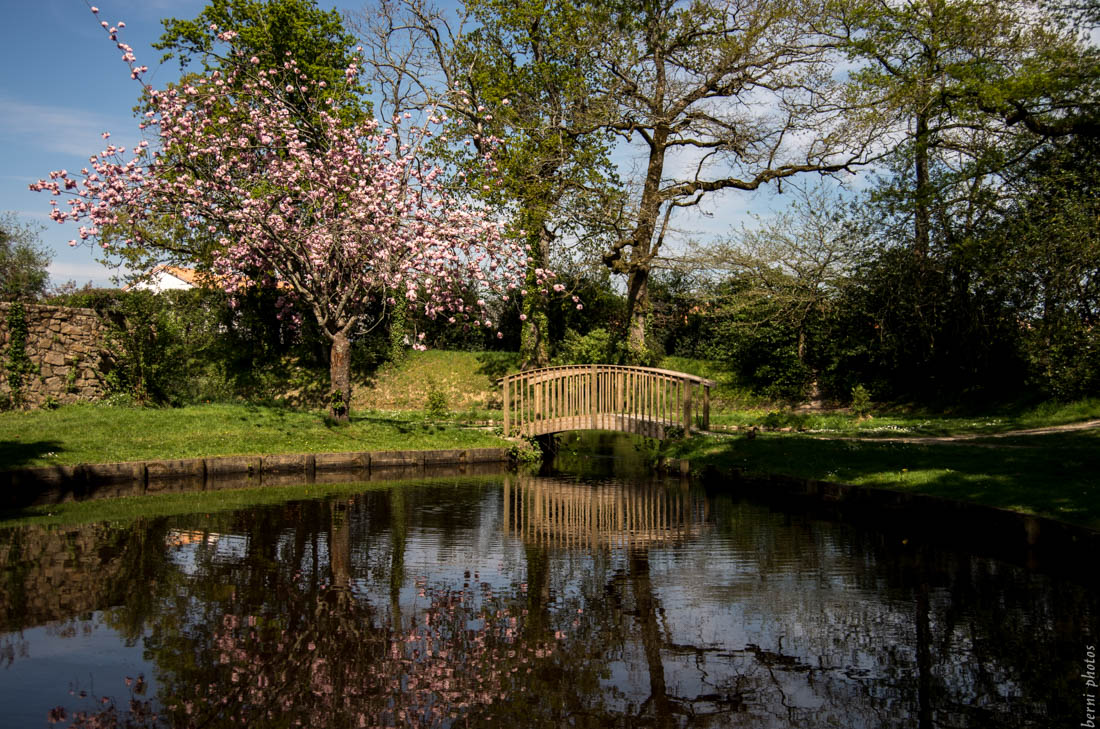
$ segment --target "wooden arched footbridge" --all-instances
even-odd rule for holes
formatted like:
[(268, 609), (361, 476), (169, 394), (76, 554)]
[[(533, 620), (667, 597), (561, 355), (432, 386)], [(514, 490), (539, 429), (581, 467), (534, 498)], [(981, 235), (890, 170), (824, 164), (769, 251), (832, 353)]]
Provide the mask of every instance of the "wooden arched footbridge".
[(709, 391), (715, 382), (685, 373), (652, 368), (594, 364), (552, 367), (529, 370), (509, 375), (500, 380), (503, 392), (504, 435), (535, 436), (573, 430), (610, 430), (661, 438), (673, 427), (688, 435), (693, 430), (709, 430)]

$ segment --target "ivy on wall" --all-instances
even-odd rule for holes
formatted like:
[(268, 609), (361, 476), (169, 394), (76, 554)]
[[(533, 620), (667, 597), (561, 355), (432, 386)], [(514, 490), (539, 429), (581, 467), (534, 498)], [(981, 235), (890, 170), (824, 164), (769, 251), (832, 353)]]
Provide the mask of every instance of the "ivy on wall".
[(26, 343), (28, 332), (25, 310), (22, 303), (17, 301), (11, 304), (8, 311), (7, 324), (9, 335), (9, 344), (5, 366), (7, 373), (7, 380), (10, 390), (10, 403), (12, 407), (22, 407), (24, 403), (24, 394), (23, 389), (26, 377), (34, 373), (35, 369), (33, 363), (27, 355), (26, 350)]

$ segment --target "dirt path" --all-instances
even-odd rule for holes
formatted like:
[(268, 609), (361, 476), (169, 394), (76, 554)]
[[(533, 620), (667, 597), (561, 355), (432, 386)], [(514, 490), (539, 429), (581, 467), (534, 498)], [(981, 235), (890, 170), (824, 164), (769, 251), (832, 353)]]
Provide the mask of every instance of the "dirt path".
[[(844, 436), (836, 439), (855, 440), (877, 442), (891, 442), (921, 444), (956, 443), (980, 440), (1010, 438), (1022, 436), (1039, 435), (1086, 430), (1100, 427), (1100, 419), (1062, 425), (995, 433), (962, 434), (947, 436), (922, 436), (876, 437)], [(982, 443), (983, 446), (997, 447), (1002, 444)]]

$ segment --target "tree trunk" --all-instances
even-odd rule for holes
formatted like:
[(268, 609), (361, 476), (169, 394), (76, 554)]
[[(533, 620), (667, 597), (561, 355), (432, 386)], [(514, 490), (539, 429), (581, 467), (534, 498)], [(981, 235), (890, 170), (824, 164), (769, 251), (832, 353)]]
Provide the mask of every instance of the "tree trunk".
[(931, 226), (930, 203), (931, 193), (929, 166), (929, 136), (928, 119), (926, 113), (921, 111), (916, 116), (916, 133), (914, 149), (915, 197), (914, 224), (914, 253), (919, 260), (927, 259), (930, 248), (930, 230)]
[(526, 318), (521, 325), (521, 340), (520, 345), (521, 369), (531, 369), (549, 366), (549, 352), (548, 348), (549, 334), (548, 330), (547, 299), (537, 293), (535, 268), (547, 268), (549, 259), (549, 251), (552, 234), (541, 225), (539, 231), (533, 238), (531, 255), (527, 264), (526, 288), (529, 294), (523, 298), (522, 311)]
[(655, 238), (662, 202), (660, 191), (666, 146), (670, 131), (668, 125), (660, 124), (655, 128), (650, 145), (649, 159), (637, 224), (632, 234), (630, 258), (627, 267), (628, 276), (627, 287), (627, 332), (628, 358), (631, 363), (642, 363), (645, 359), (646, 324), (649, 311), (648, 280), (653, 260), (659, 250), (663, 237), (663, 231)]
[(330, 413), (333, 418), (342, 422), (348, 421), (349, 417), (351, 392), (350, 373), (350, 344), (345, 332), (341, 331), (334, 335), (331, 348), (330, 367)]
[(628, 326), (627, 339), (629, 364), (645, 364), (646, 354), (646, 331), (649, 309), (648, 286), (649, 268), (637, 268), (629, 274), (627, 296)]

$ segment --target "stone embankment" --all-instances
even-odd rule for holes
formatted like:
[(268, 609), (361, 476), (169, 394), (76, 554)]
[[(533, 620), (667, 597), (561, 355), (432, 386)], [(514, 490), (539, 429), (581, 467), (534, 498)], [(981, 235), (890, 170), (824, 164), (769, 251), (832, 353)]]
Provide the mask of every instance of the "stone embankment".
[(482, 448), (478, 449), (329, 453), (253, 456), (236, 456), (29, 468), (0, 472), (0, 509), (55, 504), (67, 501), (189, 490), (204, 490), (313, 483), (332, 483), (383, 480), (408, 477), (462, 475), (498, 471), (510, 458), (508, 448)]

